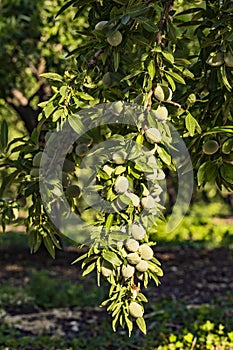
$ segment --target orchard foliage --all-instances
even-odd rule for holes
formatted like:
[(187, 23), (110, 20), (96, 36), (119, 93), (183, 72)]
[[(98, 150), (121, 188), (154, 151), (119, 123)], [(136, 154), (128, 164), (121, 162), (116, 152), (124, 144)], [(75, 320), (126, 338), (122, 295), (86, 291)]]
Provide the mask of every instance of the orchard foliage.
[[(157, 216), (162, 214), (163, 207), (160, 202), (164, 191), (161, 185), (165, 169), (174, 172), (176, 168), (171, 153), (173, 138), (168, 126), (168, 121), (177, 129), (185, 142), (192, 158), (197, 186), (204, 186), (208, 181), (230, 191), (233, 187), (233, 97), (232, 93), (233, 67), (233, 34), (232, 1), (194, 1), (191, 5), (185, 1), (151, 1), (111, 0), (94, 1), (70, 0), (57, 12), (60, 19), (71, 10), (76, 20), (85, 18), (85, 27), (77, 30), (80, 40), (69, 54), (76, 62), (64, 74), (57, 72), (42, 73), (41, 77), (49, 79), (53, 93), (50, 99), (39, 104), (42, 109), (38, 123), (30, 138), (26, 136), (8, 143), (6, 122), (1, 123), (1, 166), (9, 169), (9, 175), (3, 180), (0, 192), (2, 212), (1, 219), (3, 227), (13, 219), (18, 206), (25, 205), (29, 213), (24, 222), (27, 229), (31, 251), (35, 253), (43, 242), (51, 255), (55, 257), (55, 248), (60, 248), (60, 233), (51, 220), (40, 196), (39, 180), (47, 182), (48, 174), (39, 172), (40, 161), (45, 144), (49, 141), (49, 131), (60, 130), (67, 121), (75, 131), (83, 128), (86, 116), (80, 111), (91, 111), (96, 127), (83, 134), (69, 149), (62, 143), (66, 157), (62, 170), (62, 184), (55, 176), (49, 184), (51, 193), (60, 196), (64, 193), (71, 209), (88, 224), (94, 225), (95, 231), (90, 233), (89, 250), (75, 262), (82, 260), (83, 275), (96, 271), (98, 285), (103, 277), (110, 283), (109, 298), (102, 303), (113, 316), (113, 330), (118, 326), (127, 327), (130, 335), (135, 321), (142, 332), (146, 333), (143, 302), (148, 302), (141, 289), (147, 286), (150, 278), (158, 285), (163, 272), (152, 248), (155, 243), (150, 238), (150, 233), (155, 232)], [(95, 152), (95, 146), (106, 140), (111, 141), (118, 140), (118, 146), (112, 149), (112, 158), (105, 154), (103, 167), (98, 168), (94, 190), (111, 203), (116, 210), (114, 214), (90, 208), (85, 201), (84, 191), (78, 177), (82, 159), (86, 159), (90, 172), (94, 169), (89, 157)], [(116, 124), (98, 125), (98, 105), (107, 104)], [(129, 114), (130, 104), (139, 112), (140, 119), (135, 115), (135, 125), (126, 126), (116, 122), (119, 118)], [(3, 193), (13, 183), (16, 187), (17, 194), (5, 199)], [(59, 159), (60, 148), (54, 151), (54, 158)], [(148, 190), (148, 181), (153, 184), (154, 191)], [(134, 153), (129, 149), (133, 141), (135, 145)], [(147, 152), (141, 152), (143, 146), (147, 148)]]

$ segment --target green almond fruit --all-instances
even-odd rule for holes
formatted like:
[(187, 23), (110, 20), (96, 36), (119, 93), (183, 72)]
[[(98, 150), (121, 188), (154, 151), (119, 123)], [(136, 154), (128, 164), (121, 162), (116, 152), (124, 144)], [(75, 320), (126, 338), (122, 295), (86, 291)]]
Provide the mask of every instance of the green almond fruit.
[(75, 151), (76, 155), (80, 157), (84, 157), (88, 152), (89, 151), (88, 146), (84, 143), (80, 143), (82, 144), (78, 144), (75, 149)]
[(233, 185), (233, 164), (227, 164), (225, 163), (221, 165), (220, 169), (220, 173), (223, 179), (230, 184)]
[(156, 128), (150, 128), (146, 130), (145, 133), (146, 140), (150, 143), (153, 144), (161, 142), (162, 138), (160, 133), (158, 129)]
[(75, 169), (75, 163), (69, 160), (70, 159), (65, 159), (63, 165), (63, 171), (67, 173), (70, 173), (74, 171)]
[(125, 163), (127, 159), (127, 153), (124, 151), (118, 151), (114, 153), (113, 154), (112, 158), (115, 164), (120, 165), (125, 164)]
[(112, 103), (110, 108), (112, 112), (116, 115), (120, 115), (123, 110), (123, 102), (121, 101), (117, 101)]
[(130, 278), (134, 275), (135, 269), (133, 266), (130, 265), (126, 265), (128, 266), (123, 265), (121, 270), (122, 276), (126, 279)]
[(129, 253), (126, 258), (127, 258), (128, 263), (133, 265), (137, 265), (141, 260), (141, 257), (137, 254), (139, 253), (133, 252), (135, 253)]
[(119, 194), (125, 193), (128, 189), (129, 185), (129, 183), (126, 177), (122, 176), (119, 176), (116, 180), (114, 187), (115, 191)]
[(137, 318), (143, 317), (143, 307), (142, 309), (141, 305), (134, 301), (135, 302), (131, 302), (129, 306), (129, 313), (132, 317)]
[(128, 251), (132, 252), (136, 252), (138, 250), (139, 246), (139, 245), (138, 241), (132, 238), (131, 238), (127, 240), (125, 244), (125, 248), (126, 247)]
[(144, 272), (148, 270), (149, 266), (148, 262), (144, 260), (141, 260), (136, 266), (137, 271), (142, 272)]
[(107, 40), (110, 45), (115, 47), (121, 44), (122, 40), (122, 36), (121, 32), (117, 30), (117, 31), (114, 32), (114, 33), (107, 37)]
[(155, 112), (153, 113), (157, 120), (158, 119), (160, 121), (166, 121), (168, 118), (168, 111), (166, 107), (164, 106), (158, 106), (158, 108), (152, 112)]
[(228, 52), (224, 54), (224, 61), (226, 66), (229, 67), (233, 67), (233, 56), (231, 52), (229, 50)]
[(137, 224), (133, 223), (135, 224), (132, 224), (131, 228), (131, 232), (132, 236), (135, 240), (143, 240), (145, 236), (146, 232), (144, 228), (141, 225)]
[(226, 140), (222, 145), (221, 149), (222, 153), (226, 154), (230, 154), (231, 152), (232, 150), (233, 152), (233, 138), (230, 138)]
[(205, 142), (202, 148), (203, 149), (203, 153), (205, 153), (207, 155), (211, 155), (215, 154), (218, 150), (219, 149), (219, 145), (217, 141), (213, 140), (207, 140), (209, 141)]
[(68, 197), (76, 198), (80, 196), (81, 191), (79, 187), (80, 186), (75, 185), (72, 185), (68, 186), (65, 192)]
[(211, 66), (216, 67), (221, 66), (224, 62), (224, 57), (222, 52), (219, 52), (215, 53), (211, 53), (205, 62)]
[(37, 177), (38, 179), (39, 175), (39, 168), (32, 168), (30, 172), (30, 175), (33, 177)]
[(157, 85), (155, 89), (154, 90), (154, 95), (156, 98), (158, 100), (162, 102), (163, 101), (171, 101), (172, 97), (172, 91), (169, 87), (161, 85)]
[(150, 195), (146, 197), (144, 197), (142, 198), (141, 203), (143, 208), (147, 210), (152, 209), (155, 207), (155, 199)]
[(43, 152), (38, 152), (33, 158), (33, 159), (32, 163), (34, 167), (40, 167), (41, 160), (43, 155)]
[(98, 22), (95, 26), (95, 30), (103, 30), (104, 28), (108, 23), (108, 21), (102, 21)]
[(233, 152), (231, 152), (228, 154), (223, 155), (223, 161), (226, 163), (233, 164)]
[(101, 272), (103, 276), (107, 278), (108, 277), (113, 274), (113, 271), (112, 270), (102, 266), (101, 268)]
[(152, 259), (154, 254), (152, 248), (146, 244), (141, 244), (143, 245), (140, 245), (138, 250), (140, 253), (141, 254), (141, 258), (144, 260), (150, 260)]

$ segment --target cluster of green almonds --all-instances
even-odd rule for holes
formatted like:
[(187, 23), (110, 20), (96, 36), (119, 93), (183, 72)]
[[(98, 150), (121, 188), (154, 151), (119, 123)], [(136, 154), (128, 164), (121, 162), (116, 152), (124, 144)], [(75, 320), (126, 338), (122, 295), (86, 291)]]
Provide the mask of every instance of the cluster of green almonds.
[(95, 30), (99, 31), (104, 32), (106, 31), (107, 37), (107, 41), (110, 45), (115, 47), (121, 44), (122, 40), (122, 35), (120, 31), (118, 30), (117, 30), (113, 32), (109, 31), (113, 28), (113, 24), (109, 24), (109, 21), (99, 21), (95, 26)]
[[(131, 236), (123, 242), (118, 242), (117, 246), (121, 252), (124, 259), (121, 266), (115, 269), (109, 264), (105, 262), (101, 268), (101, 272), (104, 277), (108, 277), (113, 274), (114, 275), (118, 275), (126, 281), (133, 279), (133, 282), (135, 277), (141, 281), (144, 279), (144, 274), (151, 266), (152, 262), (150, 262), (154, 255), (152, 248), (145, 241), (146, 232), (142, 225), (138, 223), (133, 223), (130, 228)], [(129, 313), (133, 318), (143, 317), (144, 310), (140, 303), (137, 302), (136, 297), (137, 293), (133, 298), (129, 305)]]
[[(135, 223), (131, 227), (131, 236), (124, 242), (118, 242), (117, 246), (120, 250), (125, 260), (125, 264), (122, 264), (120, 271), (121, 276), (126, 280), (134, 276), (136, 276), (139, 280), (143, 280), (143, 273), (147, 271), (149, 267), (148, 261), (153, 258), (153, 251), (151, 247), (146, 243), (140, 243), (144, 240), (146, 233), (145, 229), (139, 224)], [(111, 266), (103, 265), (101, 269), (102, 274), (106, 277), (109, 277), (114, 271)]]

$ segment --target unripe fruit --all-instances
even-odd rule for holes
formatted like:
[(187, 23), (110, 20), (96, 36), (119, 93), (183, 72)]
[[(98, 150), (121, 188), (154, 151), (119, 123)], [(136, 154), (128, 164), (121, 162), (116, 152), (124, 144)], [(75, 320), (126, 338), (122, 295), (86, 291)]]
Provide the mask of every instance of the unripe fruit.
[(101, 266), (101, 272), (104, 277), (108, 277), (113, 273), (113, 269), (112, 271), (111, 269), (104, 266)]
[(224, 61), (226, 66), (229, 67), (233, 67), (233, 56), (231, 52), (230, 51), (224, 54)]
[(69, 160), (70, 159), (65, 159), (63, 165), (63, 171), (67, 173), (70, 173), (74, 171), (75, 169), (75, 163)]
[(115, 102), (113, 102), (110, 107), (111, 110), (114, 114), (119, 115), (120, 115), (120, 114), (123, 110), (123, 102), (119, 101)]
[(157, 85), (154, 91), (154, 94), (156, 98), (160, 101), (171, 101), (172, 97), (172, 91), (169, 87), (165, 86)]
[(157, 172), (157, 180), (161, 180), (165, 179), (165, 174), (162, 169), (158, 169)]
[(88, 152), (89, 151), (88, 146), (84, 143), (80, 144), (78, 144), (75, 149), (75, 151), (76, 155), (80, 157), (84, 157)]
[(127, 157), (127, 153), (124, 151), (120, 151), (113, 153), (113, 154), (112, 158), (114, 162), (118, 165), (124, 164), (126, 161)]
[(136, 302), (131, 302), (129, 306), (129, 313), (132, 317), (136, 318), (143, 317), (143, 310), (141, 306), (142, 305), (140, 305)]
[(128, 251), (132, 252), (136, 252), (138, 250), (139, 246), (138, 240), (137, 242), (135, 239), (130, 238), (130, 239), (127, 240), (125, 244), (125, 248), (126, 247)]
[(220, 66), (224, 63), (224, 59), (223, 54), (222, 52), (218, 52), (214, 54), (213, 53), (209, 55), (208, 60), (207, 58), (206, 63), (210, 65), (211, 66), (216, 67)]
[(134, 275), (135, 269), (133, 266), (129, 265), (125, 266), (126, 265), (123, 265), (121, 270), (122, 276), (126, 279), (132, 277)]
[(114, 187), (115, 191), (120, 194), (121, 194), (127, 191), (129, 186), (129, 183), (126, 177), (122, 176), (119, 176), (116, 180)]
[(162, 106), (158, 106), (158, 108), (157, 109), (153, 111), (156, 118), (161, 121), (166, 121), (168, 117), (168, 111), (166, 107)]
[(95, 26), (95, 30), (103, 30), (103, 29), (108, 22), (109, 21), (102, 21), (98, 22)]
[(146, 140), (150, 143), (153, 144), (161, 142), (162, 138), (160, 133), (158, 129), (156, 128), (150, 128), (146, 130), (145, 133)]
[(146, 197), (144, 197), (142, 198), (141, 203), (144, 209), (148, 210), (154, 208), (155, 206), (155, 202), (154, 198), (150, 195)]
[(148, 270), (149, 266), (147, 262), (148, 261), (142, 260), (136, 265), (136, 269), (140, 272), (144, 272)]
[(222, 163), (224, 164), (220, 166), (220, 173), (222, 178), (230, 184), (233, 185), (233, 175), (232, 177), (233, 171), (233, 164)]
[(139, 247), (139, 251), (141, 254), (141, 258), (144, 260), (151, 260), (153, 257), (153, 251), (150, 246), (146, 245), (148, 244), (143, 244)]
[(106, 72), (103, 76), (102, 78), (102, 82), (104, 86), (108, 88), (109, 87), (111, 87), (113, 82), (112, 79), (111, 74), (110, 72)]
[(126, 258), (127, 258), (127, 260), (130, 264), (135, 265), (136, 265), (141, 261), (141, 257), (137, 254), (139, 253), (133, 252), (135, 253), (129, 253)]
[(193, 106), (195, 104), (196, 100), (196, 95), (193, 93), (191, 93), (188, 97), (186, 102), (188, 106)]
[(117, 31), (112, 34), (111, 35), (107, 37), (107, 40), (110, 45), (115, 47), (116, 46), (120, 45), (120, 44), (122, 41), (122, 33), (121, 35), (120, 31), (117, 30)]
[(38, 152), (33, 158), (33, 166), (35, 167), (39, 167), (40, 165), (41, 160), (42, 158), (43, 152)]
[(131, 233), (134, 239), (136, 240), (140, 240), (144, 239), (146, 231), (145, 230), (141, 225), (137, 224), (132, 224), (131, 229)]
[(219, 149), (219, 145), (217, 141), (213, 140), (210, 140), (206, 142), (205, 143), (202, 148), (203, 149), (203, 153), (208, 154), (206, 155), (211, 155), (215, 154), (218, 150)]
[(32, 168), (30, 172), (30, 175), (33, 177), (39, 177), (39, 168)]
[(222, 148), (221, 149), (224, 154), (230, 154), (233, 149), (233, 138), (231, 138), (227, 139), (222, 145)]
[(79, 197), (81, 192), (79, 187), (76, 185), (71, 185), (67, 187), (66, 192), (65, 192), (68, 197), (70, 197), (74, 198)]
[(127, 197), (131, 199), (133, 206), (138, 207), (140, 203), (140, 198), (136, 195), (133, 193), (126, 192), (125, 195), (129, 196)]

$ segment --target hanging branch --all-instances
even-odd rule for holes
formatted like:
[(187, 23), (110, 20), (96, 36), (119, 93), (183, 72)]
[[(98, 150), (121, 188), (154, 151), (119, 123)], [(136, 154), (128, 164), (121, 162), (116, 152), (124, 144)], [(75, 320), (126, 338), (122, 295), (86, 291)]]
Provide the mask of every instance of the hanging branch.
[(160, 45), (162, 45), (162, 32), (164, 24), (166, 20), (169, 15), (169, 13), (172, 9), (174, 4), (174, 0), (168, 0), (165, 4), (164, 9), (162, 13), (161, 18), (158, 24), (158, 30), (157, 39), (157, 43)]

